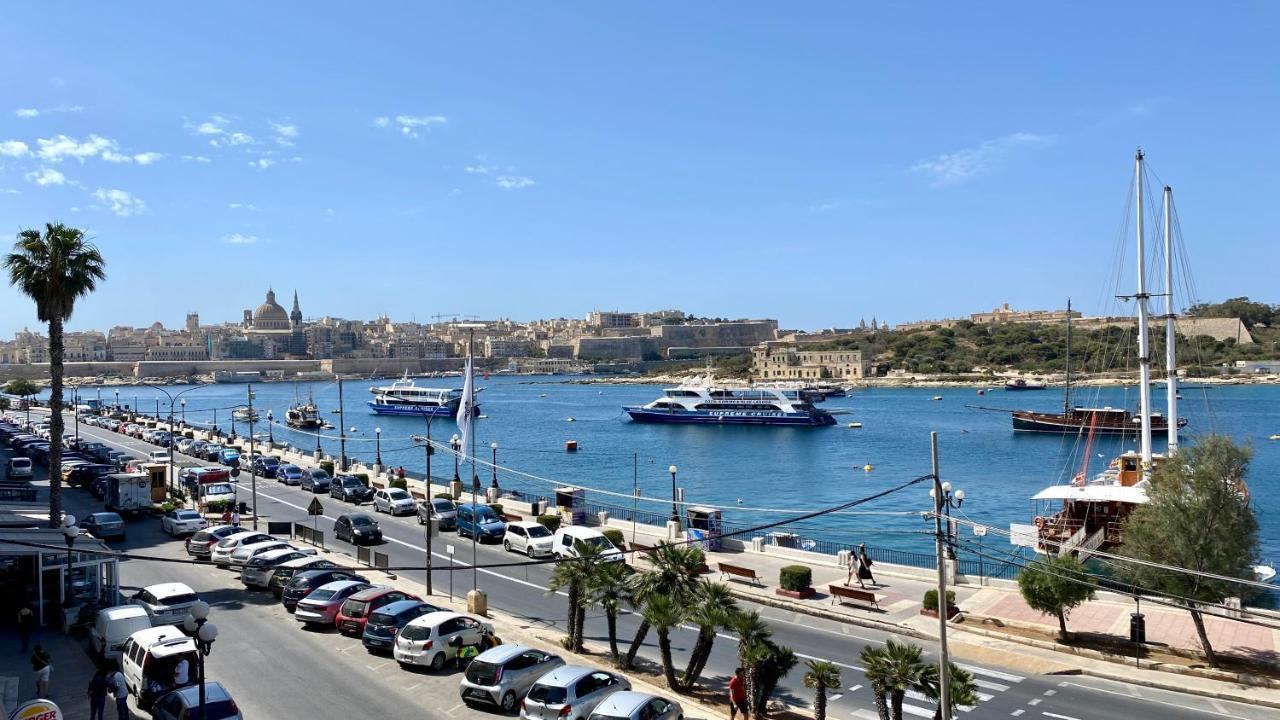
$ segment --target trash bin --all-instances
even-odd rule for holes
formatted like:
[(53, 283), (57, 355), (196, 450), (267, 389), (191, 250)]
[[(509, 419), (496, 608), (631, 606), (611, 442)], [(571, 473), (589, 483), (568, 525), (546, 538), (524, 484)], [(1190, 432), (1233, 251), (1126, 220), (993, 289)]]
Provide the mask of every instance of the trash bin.
[(1145, 644), (1145, 619), (1143, 613), (1131, 613), (1130, 630), (1130, 641), (1139, 644)]
[(248, 503), (245, 501), (240, 501), (238, 504), (238, 513), (242, 515), (246, 514), (248, 511)]

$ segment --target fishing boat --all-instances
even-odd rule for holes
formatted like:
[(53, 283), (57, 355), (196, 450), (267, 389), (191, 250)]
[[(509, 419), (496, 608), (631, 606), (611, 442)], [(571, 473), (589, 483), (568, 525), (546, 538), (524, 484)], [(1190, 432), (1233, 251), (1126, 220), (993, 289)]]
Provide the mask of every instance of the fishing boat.
[(232, 413), (234, 420), (242, 422), (256, 422), (260, 419), (257, 411), (246, 407), (239, 407), (234, 409)]
[(1047, 383), (1040, 381), (1031, 381), (1021, 378), (1006, 380), (1004, 387), (1005, 391), (1022, 391), (1043, 390), (1047, 388)]
[(286, 410), (285, 417), (286, 424), (297, 429), (320, 429), (324, 424), (320, 418), (318, 410), (314, 402), (309, 400), (306, 404), (298, 403), (291, 406)]
[(370, 391), (375, 398), (367, 403), (374, 414), (423, 416), (427, 417), (456, 415), (462, 396), (462, 390), (456, 389), (419, 387), (406, 374), (402, 379), (394, 381), (391, 386), (371, 387)]
[(779, 388), (716, 386), (698, 379), (691, 383), (664, 390), (662, 397), (642, 406), (624, 406), (624, 409), (635, 422), (726, 425), (761, 425), (828, 426), (836, 424), (836, 419), (831, 413), (815, 408), (812, 404)]

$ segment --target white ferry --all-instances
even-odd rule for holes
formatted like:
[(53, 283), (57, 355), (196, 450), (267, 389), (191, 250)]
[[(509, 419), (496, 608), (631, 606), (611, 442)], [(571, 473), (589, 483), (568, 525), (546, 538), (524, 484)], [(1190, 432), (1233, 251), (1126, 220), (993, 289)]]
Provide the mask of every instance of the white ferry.
[(370, 391), (375, 398), (367, 403), (374, 414), (424, 416), (456, 416), (461, 399), (462, 389), (433, 388), (419, 387), (407, 376), (395, 381), (391, 386), (371, 387)]
[(717, 387), (697, 383), (665, 389), (662, 397), (643, 406), (624, 406), (624, 410), (637, 422), (703, 424), (826, 426), (837, 424), (831, 413), (815, 408), (812, 404), (781, 388), (751, 387)]

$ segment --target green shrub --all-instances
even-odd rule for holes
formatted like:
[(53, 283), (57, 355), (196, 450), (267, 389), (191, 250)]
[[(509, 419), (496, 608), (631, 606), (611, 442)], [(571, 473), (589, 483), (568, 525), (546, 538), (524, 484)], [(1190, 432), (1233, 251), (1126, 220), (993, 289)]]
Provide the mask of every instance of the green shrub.
[(433, 496), (438, 499), (442, 499), (453, 500), (453, 496), (452, 493), (444, 492), (440, 492), (442, 493), (437, 493)]
[(549, 531), (554, 532), (558, 530), (561, 524), (561, 517), (558, 515), (542, 515), (537, 518), (537, 522), (547, 528)]
[(174, 502), (170, 501), (166, 501), (161, 504), (160, 508), (162, 512), (167, 513), (177, 508), (177, 506)]
[[(936, 589), (930, 589), (924, 593), (922, 605), (925, 610), (936, 612), (938, 611), (938, 594)], [(947, 590), (947, 603), (949, 608), (956, 607), (955, 591)]]
[(331, 476), (334, 474), (334, 463), (330, 461), (322, 461), (319, 467)]
[(504, 508), (503, 504), (499, 503), (493, 503), (488, 506), (494, 511), (494, 513), (500, 517), (502, 517), (504, 513)]
[(793, 591), (802, 591), (811, 588), (812, 571), (809, 567), (801, 565), (788, 565), (781, 567), (779, 575), (779, 584), (783, 589)]
[(369, 481), (369, 477), (368, 473), (357, 473), (353, 476), (360, 480), (363, 484), (368, 485)]
[(184, 438), (189, 439), (194, 439), (194, 432), (190, 430), (185, 430), (182, 434)]
[(616, 547), (622, 547), (624, 543), (625, 537), (623, 532), (616, 528), (605, 528), (600, 532)]
[(389, 481), (389, 487), (403, 489), (407, 490), (407, 480), (399, 478), (394, 478)]
[(210, 513), (220, 513), (231, 508), (233, 504), (232, 501), (224, 500), (218, 500), (214, 501), (211, 501), (206, 504), (206, 511)]

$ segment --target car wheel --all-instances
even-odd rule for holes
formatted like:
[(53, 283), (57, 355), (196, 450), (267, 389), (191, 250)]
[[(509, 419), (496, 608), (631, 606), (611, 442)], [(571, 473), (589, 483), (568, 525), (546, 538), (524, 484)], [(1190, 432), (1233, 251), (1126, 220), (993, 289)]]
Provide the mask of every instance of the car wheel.
[(508, 552), (512, 551), (511, 550), (511, 545), (509, 541), (504, 540), (503, 543), (504, 549)]
[(535, 552), (533, 546), (527, 546), (526, 551), (526, 555), (531, 559), (535, 557)]
[(443, 669), (445, 662), (445, 658), (444, 653), (438, 653), (432, 657), (430, 665), (430, 670), (437, 672)]
[(516, 696), (513, 691), (508, 691), (501, 697), (501, 708), (504, 713), (511, 714), (517, 710), (518, 702)]

